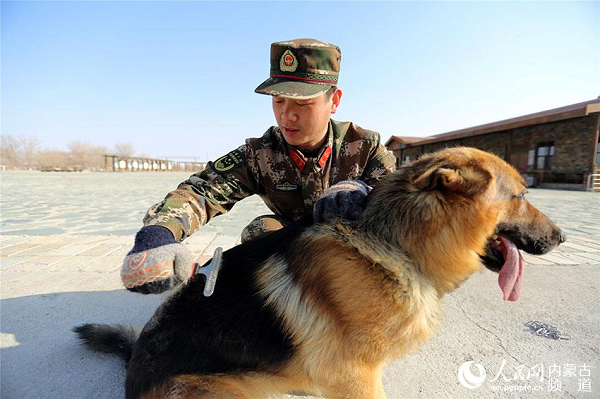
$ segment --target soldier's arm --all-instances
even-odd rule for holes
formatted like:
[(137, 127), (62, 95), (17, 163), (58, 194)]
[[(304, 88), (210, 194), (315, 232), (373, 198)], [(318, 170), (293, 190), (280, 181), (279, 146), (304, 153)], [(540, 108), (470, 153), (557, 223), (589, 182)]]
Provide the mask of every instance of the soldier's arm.
[(195, 174), (179, 185), (177, 189), (167, 194), (164, 200), (150, 208), (144, 218), (144, 225), (159, 225), (168, 228), (173, 234), (176, 240), (181, 241), (190, 236), (215, 216), (225, 213), (231, 209), (235, 203), (255, 193), (257, 189), (257, 178), (252, 173), (249, 164), (253, 162), (252, 150), (248, 145), (244, 145), (213, 162), (209, 162), (205, 170)]
[(376, 185), (380, 177), (395, 171), (396, 158), (392, 153), (387, 150), (381, 142), (379, 134), (376, 134), (376, 139), (373, 146), (368, 160), (363, 172), (361, 180), (370, 186)]

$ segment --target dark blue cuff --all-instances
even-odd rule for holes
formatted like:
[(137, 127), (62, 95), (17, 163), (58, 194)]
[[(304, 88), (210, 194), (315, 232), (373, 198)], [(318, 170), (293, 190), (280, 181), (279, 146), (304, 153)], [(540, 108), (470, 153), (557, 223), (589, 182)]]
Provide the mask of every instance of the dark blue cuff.
[(129, 254), (143, 251), (170, 244), (177, 243), (171, 231), (165, 227), (156, 225), (144, 226), (136, 235), (134, 247)]
[(370, 191), (373, 189), (368, 184), (363, 181), (359, 180), (354, 180), (352, 181), (362, 186), (363, 187), (370, 193)]

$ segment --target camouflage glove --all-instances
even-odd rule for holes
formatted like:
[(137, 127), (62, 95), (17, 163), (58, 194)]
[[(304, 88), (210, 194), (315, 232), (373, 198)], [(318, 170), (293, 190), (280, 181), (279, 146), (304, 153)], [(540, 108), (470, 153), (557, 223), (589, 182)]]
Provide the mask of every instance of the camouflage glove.
[(346, 180), (329, 187), (313, 206), (313, 218), (316, 223), (323, 222), (327, 222), (335, 218), (339, 218), (349, 220), (357, 220), (362, 213), (368, 195), (372, 188), (365, 183), (358, 180)]
[(145, 294), (154, 294), (164, 292), (185, 281), (191, 276), (194, 258), (188, 249), (176, 240), (170, 230), (161, 226), (152, 225), (144, 227), (136, 234), (134, 247), (125, 258), (121, 270), (121, 278), (124, 285), (130, 291)]

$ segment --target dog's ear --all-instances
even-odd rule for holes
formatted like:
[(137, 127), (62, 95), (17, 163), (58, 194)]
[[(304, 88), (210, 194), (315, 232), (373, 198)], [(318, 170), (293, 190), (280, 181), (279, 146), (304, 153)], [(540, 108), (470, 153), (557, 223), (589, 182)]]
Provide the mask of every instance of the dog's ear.
[(472, 195), (485, 191), (489, 185), (492, 179), (491, 173), (479, 165), (473, 164), (468, 164), (461, 167), (454, 165), (434, 166), (413, 177), (410, 181), (419, 189), (425, 191), (429, 191), (437, 189), (445, 189), (456, 192)]

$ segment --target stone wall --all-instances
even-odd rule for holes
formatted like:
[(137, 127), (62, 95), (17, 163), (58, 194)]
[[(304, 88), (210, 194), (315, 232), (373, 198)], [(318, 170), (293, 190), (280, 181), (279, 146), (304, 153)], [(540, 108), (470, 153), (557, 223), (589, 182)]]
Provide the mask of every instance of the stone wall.
[[(515, 165), (519, 171), (530, 178), (532, 182), (541, 185), (545, 183), (560, 183), (583, 184), (589, 173), (593, 173), (594, 167), (596, 143), (596, 131), (599, 115), (594, 114), (589, 116), (501, 131), (483, 135), (475, 136), (412, 147), (394, 151), (394, 155), (403, 163), (407, 155), (413, 160), (423, 153), (431, 152), (443, 148), (457, 146), (465, 146), (478, 148), (493, 153)], [(535, 152), (539, 145), (545, 143), (551, 143), (555, 146), (549, 169), (538, 169), (535, 161)]]

